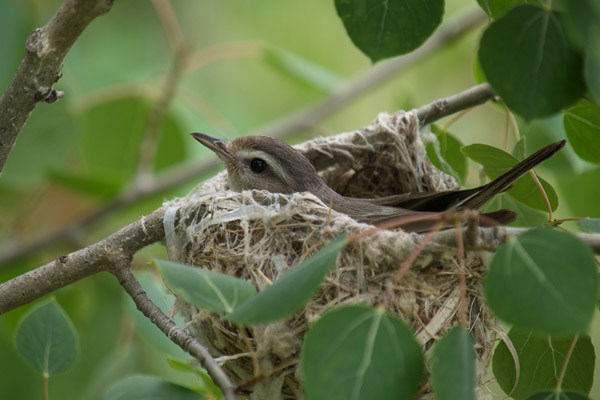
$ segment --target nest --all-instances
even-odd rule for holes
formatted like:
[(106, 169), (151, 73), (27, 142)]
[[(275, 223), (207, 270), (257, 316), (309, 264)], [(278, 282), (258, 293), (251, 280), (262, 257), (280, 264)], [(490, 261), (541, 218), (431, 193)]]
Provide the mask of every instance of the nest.
[[(250, 327), (243, 332), (216, 316), (179, 301), (179, 306), (187, 320), (190, 331), (210, 348), (211, 354), (224, 362), (223, 367), (234, 382), (253, 381), (256, 366), (249, 354), (255, 353), (254, 361), (268, 377), (257, 381), (248, 397), (258, 399), (302, 398), (302, 380), (297, 363), (303, 336), (312, 323), (330, 309), (348, 304), (383, 305), (411, 325), (427, 356), (436, 340), (457, 323), (457, 311), (461, 294), (459, 287), (459, 272), (455, 258), (455, 249), (430, 246), (420, 255), (398, 285), (392, 285), (392, 277), (402, 263), (417, 247), (421, 236), (401, 231), (379, 230), (347, 247), (340, 256), (336, 267), (313, 300), (303, 310), (287, 320), (264, 326)], [(371, 230), (372, 226), (357, 222), (346, 215), (333, 211), (310, 193), (278, 194), (261, 191), (232, 192), (228, 190), (226, 172), (209, 180), (183, 198), (167, 202), (171, 211), (176, 210), (179, 216), (176, 223), (170, 218), (166, 228), (169, 257), (175, 261), (199, 266), (248, 280), (260, 290), (309, 257), (340, 233), (352, 235)], [(343, 195), (355, 197), (375, 197), (407, 192), (442, 190), (457, 187), (455, 180), (433, 167), (427, 158), (415, 113), (400, 112), (392, 115), (382, 114), (370, 125), (360, 130), (331, 137), (315, 139), (297, 146), (315, 166), (328, 185)], [(480, 288), (484, 267), (478, 256), (467, 256), (467, 289), (469, 326), (475, 341), (480, 385), (489, 362), (493, 322), (482, 304)]]

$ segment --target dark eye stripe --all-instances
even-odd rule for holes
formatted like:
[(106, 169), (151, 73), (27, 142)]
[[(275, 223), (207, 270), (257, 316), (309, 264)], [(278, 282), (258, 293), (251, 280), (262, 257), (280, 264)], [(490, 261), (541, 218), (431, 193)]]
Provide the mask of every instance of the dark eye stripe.
[(263, 172), (267, 168), (267, 164), (263, 159), (257, 158), (253, 158), (250, 162), (250, 167), (253, 172), (259, 173)]

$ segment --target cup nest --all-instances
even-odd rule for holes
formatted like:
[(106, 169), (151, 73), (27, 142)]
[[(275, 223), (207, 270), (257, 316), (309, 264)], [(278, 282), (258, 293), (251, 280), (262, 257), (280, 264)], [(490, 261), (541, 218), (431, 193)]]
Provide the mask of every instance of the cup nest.
[[(427, 246), (398, 284), (394, 284), (394, 275), (402, 264), (415, 250), (423, 237), (399, 230), (376, 230), (346, 247), (338, 259), (337, 264), (316, 295), (301, 311), (286, 320), (262, 326), (249, 327), (242, 332), (220, 317), (178, 300), (178, 307), (188, 322), (188, 329), (208, 347), (214, 357), (221, 361), (226, 372), (236, 383), (256, 381), (248, 397), (255, 399), (278, 399), (302, 397), (302, 379), (298, 361), (303, 336), (314, 321), (331, 309), (350, 304), (382, 305), (411, 325), (428, 358), (435, 340), (457, 323), (460, 300), (465, 294), (459, 288), (459, 269), (454, 248)], [(346, 215), (334, 211), (310, 193), (276, 194), (263, 191), (232, 192), (228, 190), (227, 175), (223, 172), (199, 186), (185, 197), (167, 202), (169, 213), (177, 218), (165, 218), (166, 242), (170, 259), (249, 280), (259, 291), (309, 257), (342, 232), (350, 236), (372, 231), (372, 226), (357, 222)], [(312, 140), (296, 146), (314, 165), (328, 185), (343, 195), (355, 197), (376, 197), (408, 192), (445, 190), (457, 187), (455, 180), (435, 168), (427, 158), (416, 115), (410, 111), (391, 114), (380, 114), (372, 124), (357, 131)], [(494, 322), (482, 304), (481, 283), (485, 268), (479, 256), (468, 254), (466, 258), (466, 295), (469, 327), (474, 339), (479, 373), (479, 384), (482, 385), (490, 358)], [(257, 366), (265, 378), (254, 381)]]

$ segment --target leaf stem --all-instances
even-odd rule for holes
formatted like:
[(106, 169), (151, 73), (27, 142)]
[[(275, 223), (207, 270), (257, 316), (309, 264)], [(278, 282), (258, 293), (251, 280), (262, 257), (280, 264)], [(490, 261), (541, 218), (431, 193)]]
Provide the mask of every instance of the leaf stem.
[(570, 345), (565, 358), (557, 383), (556, 390), (558, 392), (561, 390), (567, 370), (569, 362), (571, 358), (580, 335), (578, 332), (573, 338)]
[(43, 374), (43, 396), (44, 400), (49, 400), (49, 376), (45, 371)]
[(543, 197), (545, 204), (548, 210), (548, 220), (550, 224), (553, 220), (552, 207), (546, 192), (543, 187), (536, 173), (532, 170), (530, 170), (529, 173), (530, 174)]

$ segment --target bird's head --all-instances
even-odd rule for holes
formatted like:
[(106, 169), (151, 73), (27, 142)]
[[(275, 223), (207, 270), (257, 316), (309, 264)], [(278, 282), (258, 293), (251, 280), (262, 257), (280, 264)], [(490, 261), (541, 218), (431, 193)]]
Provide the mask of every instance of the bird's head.
[(320, 193), (325, 185), (308, 159), (297, 150), (279, 140), (264, 136), (247, 136), (228, 141), (217, 139), (201, 133), (190, 134), (198, 141), (210, 149), (225, 163), (228, 173), (229, 188), (236, 191), (247, 190), (265, 190), (275, 193), (289, 193), (309, 191), (315, 193)]

